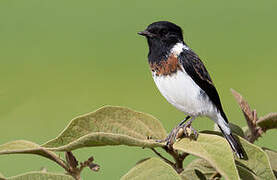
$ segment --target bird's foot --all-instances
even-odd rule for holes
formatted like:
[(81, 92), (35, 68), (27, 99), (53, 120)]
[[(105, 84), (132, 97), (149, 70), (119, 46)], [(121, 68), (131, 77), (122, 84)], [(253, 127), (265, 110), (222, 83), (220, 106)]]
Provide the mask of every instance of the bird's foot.
[(172, 148), (172, 146), (176, 139), (178, 139), (184, 137), (189, 137), (195, 139), (197, 139), (198, 135), (198, 133), (191, 125), (191, 121), (188, 121), (188, 122), (178, 126), (174, 128), (164, 140), (159, 140), (155, 141), (161, 143), (166, 142), (166, 146), (170, 148)]
[[(187, 127), (185, 132), (184, 130), (184, 135), (188, 137), (190, 137), (196, 140), (198, 137), (198, 132), (191, 126), (189, 127)], [(180, 137), (176, 137), (177, 139)]]

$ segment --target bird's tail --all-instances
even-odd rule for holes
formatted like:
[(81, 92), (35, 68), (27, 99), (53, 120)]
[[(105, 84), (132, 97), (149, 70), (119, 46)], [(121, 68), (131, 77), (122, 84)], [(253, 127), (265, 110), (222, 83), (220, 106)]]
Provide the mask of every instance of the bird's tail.
[(228, 134), (225, 132), (224, 132), (222, 128), (218, 125), (218, 126), (220, 129), (222, 133), (228, 142), (232, 149), (234, 151), (238, 158), (243, 159), (244, 157), (244, 155), (243, 150), (241, 146), (234, 137), (231, 132)]
[(232, 149), (236, 154), (239, 157), (237, 158), (243, 159), (244, 157), (244, 155), (243, 150), (241, 146), (237, 141), (232, 134), (231, 132), (229, 135), (224, 133), (225, 132), (222, 132), (225, 138), (226, 138)]
[(224, 136), (228, 142), (232, 149), (238, 157), (238, 158), (243, 159), (244, 157), (244, 152), (242, 147), (241, 146), (232, 134), (229, 125), (227, 118), (224, 113), (224, 118), (222, 118), (222, 115), (219, 116), (216, 122), (217, 122), (219, 128)]

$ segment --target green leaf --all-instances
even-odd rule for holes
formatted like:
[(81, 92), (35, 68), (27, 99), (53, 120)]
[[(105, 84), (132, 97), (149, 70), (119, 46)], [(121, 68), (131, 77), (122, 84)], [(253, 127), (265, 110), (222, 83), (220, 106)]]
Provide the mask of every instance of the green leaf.
[[(187, 165), (183, 172), (181, 174), (183, 180), (206, 179), (212, 179), (214, 178), (217, 171), (205, 160), (203, 159), (197, 159), (193, 161), (188, 165)], [(246, 180), (251, 179), (258, 179), (258, 178), (251, 170), (246, 167), (236, 164), (236, 167), (239, 173), (240, 179)]]
[(253, 144), (252, 144), (246, 140), (240, 138), (241, 145), (242, 145), (246, 153), (248, 158), (247, 160), (239, 159), (238, 158), (235, 160), (241, 163), (253, 171), (256, 176), (261, 179), (275, 179), (274, 175), (270, 166), (269, 158), (268, 157), (266, 153), (259, 147)]
[(123, 180), (143, 180), (147, 179), (156, 180), (181, 180), (181, 178), (179, 174), (168, 164), (162, 160), (158, 158), (151, 158), (149, 159), (144, 161), (138, 164), (134, 167), (126, 174), (120, 179)]
[(68, 175), (62, 174), (53, 173), (45, 172), (30, 172), (26, 173), (19, 175), (8, 178), (6, 179), (9, 180), (74, 180), (74, 178)]
[(158, 143), (151, 139), (164, 139), (166, 136), (166, 131), (158, 120), (152, 116), (144, 113), (139, 112), (123, 107), (106, 106), (99, 109), (94, 112), (87, 114), (81, 116), (73, 119), (63, 132), (56, 138), (50, 141), (42, 146), (52, 149), (50, 150), (65, 151), (70, 151), (78, 148), (95, 146), (116, 145), (123, 145), (145, 147), (158, 147), (165, 146), (161, 143)]
[(277, 127), (277, 113), (270, 113), (265, 116), (261, 117), (260, 117), (258, 121), (257, 122), (258, 126), (260, 126), (264, 132), (265, 131), (271, 129), (276, 129)]
[[(239, 136), (244, 138), (245, 137), (243, 129), (239, 126), (235, 124), (231, 123), (229, 123), (231, 130), (231, 131), (237, 135), (239, 135)], [(221, 131), (216, 123), (215, 125), (214, 123), (214, 131), (216, 131), (221, 132)]]
[[(259, 147), (253, 144), (252, 144), (243, 138), (242, 138), (238, 136), (236, 137), (239, 138), (239, 141), (241, 144), (246, 153), (247, 156), (247, 160), (243, 159), (240, 159), (235, 156), (236, 160), (236, 164), (244, 167), (251, 170), (259, 179), (275, 179), (272, 169), (270, 165), (269, 159), (266, 153)], [(220, 133), (209, 131), (205, 131), (205, 133), (214, 134), (218, 134)], [(225, 160), (225, 155), (224, 158)]]
[(193, 155), (200, 157), (208, 161), (221, 175), (227, 179), (238, 179), (239, 177), (237, 169), (236, 169), (232, 151), (229, 145), (225, 139), (219, 136), (211, 134), (199, 133), (199, 135), (196, 141), (189, 138), (184, 138), (177, 142), (173, 145), (173, 148)]
[(276, 177), (277, 177), (277, 152), (273, 150), (271, 150), (267, 148), (263, 148), (263, 149), (266, 153), (268, 155), (271, 167), (273, 170)]
[(24, 140), (16, 140), (18, 141), (14, 141), (10, 142), (0, 145), (0, 155), (9, 154), (33, 154), (42, 156), (52, 160), (57, 156), (55, 153), (48, 150), (32, 142)]
[(182, 179), (212, 179), (211, 177), (217, 172), (210, 164), (210, 163), (203, 159), (196, 159), (186, 166), (183, 172), (181, 173)]
[(188, 169), (184, 170), (181, 174), (181, 176), (182, 180), (205, 180), (207, 179), (203, 173), (197, 169)]
[(246, 180), (259, 179), (251, 170), (244, 166), (239, 165), (237, 164), (236, 166), (238, 170), (240, 178), (240, 179), (244, 180), (244, 179)]

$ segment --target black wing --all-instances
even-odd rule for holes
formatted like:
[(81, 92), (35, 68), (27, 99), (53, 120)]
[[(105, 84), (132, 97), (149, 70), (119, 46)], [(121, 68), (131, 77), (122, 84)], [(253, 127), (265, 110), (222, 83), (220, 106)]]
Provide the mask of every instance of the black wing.
[(200, 59), (193, 51), (189, 50), (184, 50), (178, 57), (183, 66), (185, 70), (201, 89), (207, 94), (209, 98), (214, 104), (215, 105), (226, 122), (228, 122), (227, 118), (223, 110), (218, 93), (211, 79), (209, 74), (204, 65)]

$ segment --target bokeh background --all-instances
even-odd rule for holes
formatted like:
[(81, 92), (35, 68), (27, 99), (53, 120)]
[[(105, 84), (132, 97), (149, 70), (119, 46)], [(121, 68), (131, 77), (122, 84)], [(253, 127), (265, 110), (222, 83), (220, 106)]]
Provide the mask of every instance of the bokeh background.
[[(59, 0), (1, 0), (0, 7), (0, 144), (17, 139), (25, 139), (41, 144), (55, 137), (61, 132), (71, 119), (79, 115), (92, 111), (106, 104), (125, 106), (154, 115), (162, 122), (165, 128), (169, 131), (180, 121), (184, 118), (183, 114), (170, 105), (160, 94), (156, 88), (151, 76), (147, 62), (147, 56), (148, 50), (146, 40), (136, 34), (150, 23), (160, 20), (168, 20), (176, 23), (184, 29), (185, 42), (201, 57), (209, 71), (218, 90), (225, 110), (231, 122), (243, 126), (247, 125), (237, 104), (229, 90), (233, 88), (241, 93), (258, 112), (260, 116), (277, 110), (276, 92), (277, 88), (276, 78), (277, 72), (277, 1), (273, 0), (259, 1), (245, 0), (223, 1), (153, 1), (141, 0), (95, 1), (85, 0), (81, 1)], [(145, 157), (154, 156), (150, 150), (138, 148), (120, 146), (112, 147), (88, 148), (74, 151), (79, 160), (86, 160), (89, 156), (94, 155), (96, 162), (101, 165), (101, 170), (96, 173), (85, 170), (83, 174), (84, 179), (118, 179), (134, 166), (136, 162)], [(49, 171), (60, 172), (64, 171), (60, 167), (46, 159), (29, 155), (11, 155), (0, 157), (0, 172), (7, 176), (15, 175), (28, 171), (38, 170), (42, 167), (46, 167)], [(276, 131), (270, 131), (256, 143), (277, 150)], [(194, 121), (194, 127), (199, 130), (213, 129), (213, 122), (205, 118), (200, 118)], [(191, 157), (184, 162), (189, 163)]]

